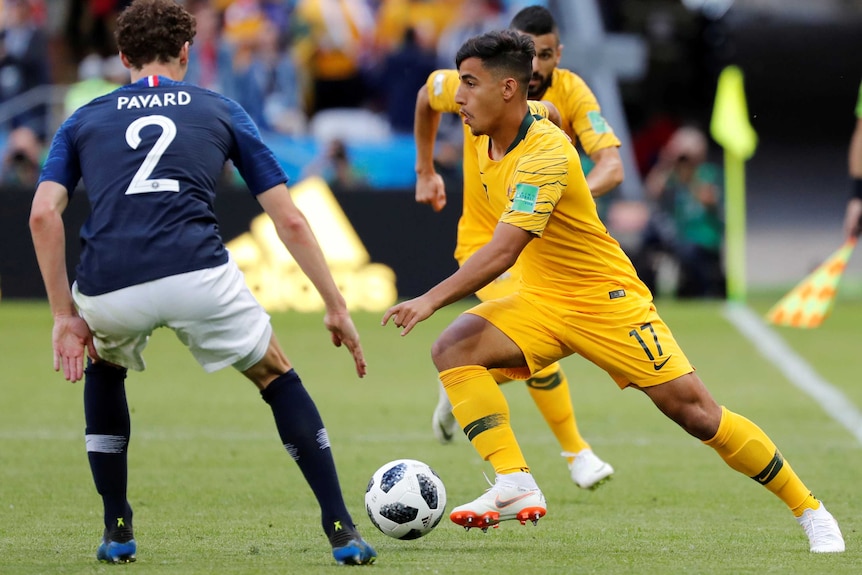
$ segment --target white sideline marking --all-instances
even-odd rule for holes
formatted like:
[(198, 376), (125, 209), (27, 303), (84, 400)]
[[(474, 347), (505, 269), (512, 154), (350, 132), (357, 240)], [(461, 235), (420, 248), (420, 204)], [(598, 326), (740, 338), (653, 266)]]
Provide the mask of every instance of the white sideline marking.
[(729, 303), (725, 307), (725, 316), (741, 333), (747, 337), (764, 356), (780, 370), (791, 383), (814, 399), (830, 417), (844, 426), (862, 444), (862, 414), (847, 396), (824, 379), (803, 359), (799, 356), (747, 306)]

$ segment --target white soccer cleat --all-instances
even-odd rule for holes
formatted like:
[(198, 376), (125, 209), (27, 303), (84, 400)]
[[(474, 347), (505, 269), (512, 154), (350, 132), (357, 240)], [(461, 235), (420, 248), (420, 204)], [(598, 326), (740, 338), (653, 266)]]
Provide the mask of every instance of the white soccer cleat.
[(568, 464), (572, 480), (581, 488), (586, 489), (595, 489), (610, 479), (614, 471), (613, 467), (599, 458), (589, 449), (585, 449), (577, 453), (564, 452), (560, 454), (565, 458), (574, 457), (573, 461)]
[(481, 528), (484, 532), (488, 527), (495, 526), (504, 520), (518, 520), (522, 525), (530, 520), (534, 525), (547, 513), (545, 499), (541, 491), (537, 487), (533, 488), (523, 487), (498, 475), (495, 484), (480, 497), (469, 503), (454, 508), (450, 515), (451, 521), (468, 529), (475, 527)]
[(817, 510), (811, 509), (805, 510), (802, 516), (796, 518), (797, 522), (802, 526), (810, 542), (810, 552), (815, 553), (837, 553), (845, 551), (845, 543), (837, 522), (821, 502), (820, 506)]
[(441, 383), (439, 393), (438, 402), (432, 417), (432, 430), (434, 435), (441, 444), (446, 444), (451, 442), (460, 429), (460, 427), (452, 412), (452, 406), (446, 393)]

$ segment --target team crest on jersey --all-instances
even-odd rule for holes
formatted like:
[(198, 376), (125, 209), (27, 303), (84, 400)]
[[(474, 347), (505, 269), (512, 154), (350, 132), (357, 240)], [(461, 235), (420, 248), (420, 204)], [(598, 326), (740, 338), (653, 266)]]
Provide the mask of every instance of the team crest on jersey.
[(588, 119), (594, 132), (598, 134), (610, 133), (611, 130), (608, 124), (602, 115), (596, 111), (589, 111), (587, 114)]
[(515, 192), (512, 203), (512, 210), (517, 212), (528, 213), (533, 213), (537, 202), (539, 186), (522, 183), (518, 183), (515, 188)]

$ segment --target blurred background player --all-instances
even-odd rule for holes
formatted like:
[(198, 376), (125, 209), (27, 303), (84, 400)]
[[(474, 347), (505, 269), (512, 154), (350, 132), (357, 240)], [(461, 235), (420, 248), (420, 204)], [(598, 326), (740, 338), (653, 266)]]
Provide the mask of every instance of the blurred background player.
[(847, 238), (858, 236), (862, 227), (862, 82), (860, 88), (855, 110), (856, 124), (850, 142), (848, 157), (848, 168), (853, 187), (852, 195), (846, 207), (843, 230), (844, 234)]
[[(326, 431), (316, 406), (273, 334), (269, 316), (252, 295), (240, 270), (225, 248), (214, 211), (215, 185), (226, 161), (231, 160), (266, 213), (273, 219), (278, 235), (326, 303), (324, 323), (335, 346), (344, 345), (352, 355), (358, 376), (365, 376), (366, 364), (355, 326), (307, 220), (291, 199), (285, 174), (246, 113), (235, 101), (183, 81), (196, 28), (194, 18), (174, 0), (136, 0), (119, 16), (116, 36), (122, 61), (131, 71), (131, 83), (78, 109), (56, 133), (32, 203), (30, 226), (54, 321), (53, 335), (54, 367), (73, 383), (83, 377), (87, 452), (94, 482), (104, 505), (104, 535), (95, 555), (101, 561), (117, 564), (136, 560), (132, 509), (127, 499), (127, 455), (131, 425), (125, 387), (127, 369), (144, 370), (143, 350), (156, 327), (170, 327), (208, 373), (231, 365), (252, 381), (271, 410), (284, 448), (299, 466), (320, 507), (321, 523), (338, 564), (372, 564), (377, 554), (360, 536), (345, 504)], [(83, 250), (71, 290), (66, 269), (63, 214), (79, 181), (83, 180), (92, 211), (81, 231)], [(161, 103), (157, 108), (140, 105), (144, 101)], [(83, 369), (85, 349), (90, 361)]]
[[(551, 13), (541, 6), (530, 6), (516, 13), (509, 27), (529, 36), (535, 42), (537, 54), (533, 59), (531, 79), (528, 92), (530, 99), (549, 101), (558, 109), (562, 127), (573, 142), (579, 144), (595, 164), (587, 177), (593, 197), (607, 193), (623, 181), (623, 167), (618, 149), (620, 142), (602, 116), (597, 100), (582, 78), (570, 71), (558, 68), (562, 52), (557, 25)], [(613, 474), (613, 467), (598, 457), (578, 429), (566, 375), (557, 362), (526, 380), (527, 389), (561, 446), (573, 481), (582, 488), (594, 488)], [(434, 166), (434, 143), (442, 112), (459, 113), (455, 97), (460, 81), (457, 70), (440, 70), (433, 73), (417, 96), (414, 133), (417, 150), (417, 172), (416, 195), (417, 202), (430, 204), (437, 212), (444, 207), (446, 199), (443, 181)], [(465, 124), (463, 162), (463, 212), (458, 224), (455, 258), (461, 264), (491, 239), (500, 214), (492, 211), (481, 183), (473, 135)], [(441, 385), (432, 419), (433, 434), (443, 443), (450, 442), (459, 428), (447, 395)], [(499, 278), (475, 294), (483, 301), (512, 293), (519, 288), (520, 268), (517, 264)], [(496, 374), (500, 383), (509, 380), (500, 374)]]
[(571, 139), (574, 144), (583, 150), (593, 164), (587, 175), (587, 182), (594, 198), (604, 195), (622, 183), (624, 177), (623, 164), (618, 149), (621, 143), (601, 113), (601, 109), (593, 93), (581, 77), (569, 70), (558, 68), (562, 55), (563, 46), (560, 42), (558, 27), (551, 13), (543, 6), (529, 6), (517, 13), (510, 22), (510, 28), (528, 35), (533, 39), (536, 50), (536, 56), (533, 61), (533, 73), (528, 89), (528, 99), (550, 101), (559, 109), (562, 120), (562, 128)]

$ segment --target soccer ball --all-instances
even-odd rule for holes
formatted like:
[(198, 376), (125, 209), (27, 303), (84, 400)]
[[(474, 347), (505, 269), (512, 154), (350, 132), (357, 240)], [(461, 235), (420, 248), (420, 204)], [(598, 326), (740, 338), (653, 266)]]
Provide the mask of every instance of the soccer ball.
[(446, 491), (443, 482), (431, 467), (420, 461), (409, 459), (399, 459), (385, 464), (374, 473), (369, 481), (365, 496), (366, 510), (371, 521), (381, 532), (393, 538), (406, 540), (419, 538), (430, 532), (440, 521), (445, 513), (446, 499)]

